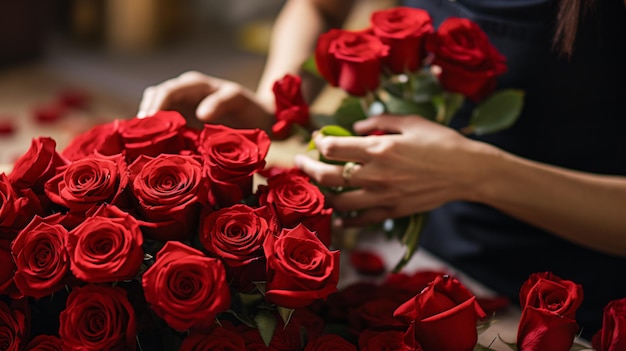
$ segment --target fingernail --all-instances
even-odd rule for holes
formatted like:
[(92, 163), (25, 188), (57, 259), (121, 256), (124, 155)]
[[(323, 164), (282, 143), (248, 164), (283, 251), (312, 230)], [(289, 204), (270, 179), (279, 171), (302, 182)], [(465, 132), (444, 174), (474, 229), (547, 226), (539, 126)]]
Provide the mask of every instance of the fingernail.
[(136, 116), (138, 119), (142, 119), (146, 117), (146, 114), (145, 113), (140, 111), (140, 112), (137, 113)]

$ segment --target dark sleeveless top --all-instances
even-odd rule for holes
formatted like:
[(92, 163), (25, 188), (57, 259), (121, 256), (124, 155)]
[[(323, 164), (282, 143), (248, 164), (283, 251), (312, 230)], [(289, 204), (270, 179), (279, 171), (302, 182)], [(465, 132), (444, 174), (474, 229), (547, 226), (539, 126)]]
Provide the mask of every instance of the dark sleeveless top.
[[(524, 111), (513, 127), (502, 132), (478, 138), (522, 157), (550, 164), (591, 173), (626, 176), (626, 12), (623, 0), (598, 0), (596, 10), (582, 18), (576, 40), (574, 53), (569, 61), (550, 49), (557, 7), (554, 1), (542, 0), (407, 0), (404, 5), (422, 8), (430, 12), (436, 26), (446, 17), (465, 17), (476, 21), (489, 36), (493, 44), (507, 57), (508, 71), (500, 80), (499, 87), (514, 87), (526, 90)], [(583, 336), (589, 337), (601, 327), (603, 308), (610, 300), (626, 297), (626, 260), (581, 247), (503, 214), (497, 210), (477, 203), (453, 202), (432, 211), (421, 242), (424, 248), (496, 291), (508, 296), (513, 302), (519, 302), (519, 288), (532, 272), (550, 271), (564, 279), (573, 280), (583, 286), (585, 296), (576, 318), (583, 329)], [(456, 127), (467, 125), (466, 116), (460, 115)]]

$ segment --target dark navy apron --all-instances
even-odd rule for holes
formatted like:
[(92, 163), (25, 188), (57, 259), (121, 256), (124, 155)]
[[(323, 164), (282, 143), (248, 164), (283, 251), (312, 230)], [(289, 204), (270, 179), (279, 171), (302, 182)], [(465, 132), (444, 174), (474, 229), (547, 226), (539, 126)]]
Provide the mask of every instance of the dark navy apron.
[[(508, 71), (500, 80), (499, 87), (514, 87), (526, 90), (524, 110), (516, 124), (505, 131), (476, 139), (487, 142), (522, 157), (571, 169), (600, 174), (626, 175), (626, 11), (622, 0), (600, 0), (598, 9), (581, 21), (573, 56), (569, 60), (550, 50), (556, 9), (555, 1), (544, 0), (408, 0), (403, 4), (428, 10), (436, 25), (448, 17), (465, 17), (476, 21), (489, 36), (493, 44), (507, 57)], [(424, 248), (496, 291), (518, 303), (519, 288), (532, 272), (550, 271), (564, 279), (570, 279), (582, 285), (585, 297), (576, 319), (583, 328), (583, 336), (588, 338), (600, 328), (604, 306), (612, 299), (626, 297), (626, 259), (613, 256), (580, 247), (542, 230), (514, 219), (490, 207), (475, 203), (453, 202), (432, 211), (421, 243)], [(462, 113), (454, 127), (467, 125), (467, 114)]]

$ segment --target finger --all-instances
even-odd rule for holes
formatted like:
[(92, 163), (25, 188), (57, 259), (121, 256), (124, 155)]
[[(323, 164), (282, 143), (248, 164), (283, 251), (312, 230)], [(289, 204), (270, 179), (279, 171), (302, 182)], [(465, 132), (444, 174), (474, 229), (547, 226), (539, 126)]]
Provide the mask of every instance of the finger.
[(366, 189), (358, 189), (356, 190), (348, 191), (337, 194), (329, 194), (326, 196), (329, 203), (335, 210), (342, 212), (346, 212), (389, 205), (385, 192), (381, 191), (374, 191)]
[(343, 161), (347, 162), (352, 161), (364, 163), (370, 160), (367, 150), (372, 143), (372, 138), (358, 136), (354, 137), (342, 136), (343, 137), (329, 136), (324, 136), (318, 132), (314, 138), (314, 141), (319, 152), (328, 160)]
[[(342, 187), (347, 185), (342, 175), (343, 170), (343, 166), (339, 165), (333, 165), (313, 160), (312, 158), (304, 155), (296, 155), (294, 162), (295, 166), (307, 174), (320, 185), (330, 187)], [(360, 165), (356, 165), (352, 173), (349, 186), (358, 186), (358, 175), (355, 180), (355, 174), (357, 174), (360, 167)]]
[(357, 121), (353, 126), (354, 130), (359, 134), (363, 135), (376, 130), (380, 130), (391, 133), (401, 133), (404, 129), (404, 127), (410, 117), (404, 116), (382, 115), (376, 115), (368, 118), (364, 120)]
[(245, 99), (243, 95), (244, 93), (242, 88), (236, 84), (228, 82), (219, 86), (219, 88), (202, 100), (199, 104), (196, 110), (196, 115), (198, 119), (205, 122), (214, 121), (227, 116), (231, 112), (241, 109)]
[(157, 88), (153, 86), (149, 86), (144, 90), (140, 104), (139, 109), (136, 115), (139, 118), (144, 118), (150, 115), (148, 112), (150, 108), (153, 103), (154, 96)]

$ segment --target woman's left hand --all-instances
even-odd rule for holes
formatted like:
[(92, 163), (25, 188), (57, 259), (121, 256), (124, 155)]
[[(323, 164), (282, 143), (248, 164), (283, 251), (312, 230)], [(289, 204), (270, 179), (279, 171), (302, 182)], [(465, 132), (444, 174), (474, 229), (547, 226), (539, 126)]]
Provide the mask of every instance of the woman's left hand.
[(342, 137), (316, 135), (314, 141), (320, 153), (329, 160), (352, 162), (356, 163), (351, 172), (345, 172), (344, 167), (320, 162), (303, 155), (297, 155), (295, 165), (309, 175), (321, 185), (331, 187), (353, 187), (357, 189), (335, 194), (328, 194), (329, 203), (339, 212), (358, 211), (355, 217), (343, 218), (341, 224), (347, 226), (359, 226), (377, 223), (389, 218), (395, 218), (430, 210), (452, 200), (471, 199), (472, 187), (476, 179), (480, 179), (480, 166), (473, 163), (473, 151), (482, 149), (487, 145), (465, 138), (454, 130), (434, 123), (417, 116), (400, 116), (380, 115), (361, 121), (353, 126), (358, 134), (367, 134), (375, 130), (381, 130), (390, 134), (366, 136)]

